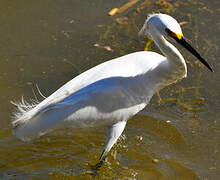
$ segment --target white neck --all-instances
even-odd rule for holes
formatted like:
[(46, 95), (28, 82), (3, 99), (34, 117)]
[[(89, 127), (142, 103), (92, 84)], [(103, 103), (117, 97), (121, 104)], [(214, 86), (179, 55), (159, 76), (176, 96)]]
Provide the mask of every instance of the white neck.
[(177, 49), (177, 48), (170, 43), (161, 35), (156, 34), (154, 35), (153, 33), (153, 37), (152, 35), (154, 41), (163, 54), (165, 55), (170, 66), (170, 75), (173, 75), (173, 77), (175, 79), (174, 75), (175, 77), (176, 75), (176, 80), (181, 79), (184, 77), (186, 77), (187, 71), (187, 69), (185, 61), (183, 57)]

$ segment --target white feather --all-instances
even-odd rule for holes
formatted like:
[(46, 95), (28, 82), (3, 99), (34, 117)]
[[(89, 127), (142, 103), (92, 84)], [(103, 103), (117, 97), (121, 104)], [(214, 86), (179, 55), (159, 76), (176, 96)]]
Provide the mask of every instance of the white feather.
[[(41, 135), (54, 127), (58, 124), (62, 124), (68, 121), (73, 123), (76, 126), (80, 126), (86, 122), (88, 123), (88, 119), (92, 120), (90, 124), (106, 122), (111, 118), (114, 120), (117, 115), (115, 109), (110, 109), (112, 107), (119, 107), (120, 117), (123, 115), (127, 118), (135, 114), (139, 110), (143, 108), (148, 102), (153, 93), (153, 87), (157, 88), (161, 83), (157, 77), (157, 79), (144, 77), (145, 72), (151, 72), (152, 76), (154, 72), (158, 71), (157, 68), (159, 64), (161, 64), (160, 69), (164, 69), (161, 73), (161, 77), (166, 73), (167, 65), (164, 57), (153, 52), (138, 52), (105, 62), (81, 74), (70, 81), (40, 103), (32, 101), (33, 102), (28, 103), (22, 98), (21, 102), (15, 103), (17, 109), (14, 114), (13, 129), (13, 133), (18, 137), (25, 140)], [(147, 60), (154, 54), (154, 64)], [(147, 85), (152, 86), (151, 90), (146, 90), (142, 89)], [(103, 107), (98, 107), (100, 102), (105, 102)], [(137, 108), (130, 113), (132, 106)], [(146, 102), (140, 102), (138, 101), (144, 98)], [(124, 100), (131, 98), (132, 102)], [(108, 109), (109, 107), (109, 113), (103, 113)], [(138, 96), (137, 90), (141, 92)], [(125, 91), (131, 93), (126, 95)], [(131, 103), (130, 107), (126, 106)], [(116, 83), (114, 85), (112, 79)], [(135, 83), (139, 81), (139, 85)], [(83, 103), (86, 101), (87, 104)], [(92, 106), (96, 108), (91, 108)], [(100, 119), (102, 117), (102, 122)]]

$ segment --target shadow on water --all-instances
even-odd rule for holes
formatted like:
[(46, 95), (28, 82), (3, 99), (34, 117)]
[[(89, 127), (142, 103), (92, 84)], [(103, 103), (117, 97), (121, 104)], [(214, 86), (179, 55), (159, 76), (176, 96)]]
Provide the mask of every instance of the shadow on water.
[[(0, 50), (0, 85), (1, 99), (0, 107), (1, 111), (0, 118), (0, 179), (94, 179), (89, 173), (90, 165), (94, 165), (98, 160), (105, 142), (106, 128), (97, 128), (77, 131), (70, 129), (62, 129), (51, 133), (33, 142), (25, 143), (18, 140), (11, 134), (10, 118), (13, 107), (8, 101), (17, 100), (24, 94), (25, 99), (33, 98), (32, 87), (37, 83), (44, 95), (48, 96), (59, 87), (80, 73), (106, 60), (136, 51), (144, 49), (146, 41), (137, 37), (137, 33), (142, 25), (147, 14), (158, 11), (170, 14), (185, 24), (182, 28), (185, 35), (214, 68), (215, 72), (211, 74), (202, 67), (194, 58), (179, 47), (187, 62), (188, 68), (188, 77), (174, 85), (168, 87), (160, 92), (162, 100), (158, 105), (158, 97), (155, 95), (145, 110), (129, 120), (126, 130), (111, 152), (106, 162), (100, 170), (95, 179), (151, 179), (219, 179), (220, 160), (218, 156), (220, 150), (219, 135), (220, 130), (219, 111), (220, 98), (219, 71), (220, 64), (217, 60), (219, 56), (219, 34), (220, 26), (217, 16), (219, 12), (220, 2), (215, 0), (205, 1), (188, 1), (141, 0), (135, 5), (123, 13), (113, 17), (106, 16), (109, 10), (123, 5), (123, 1), (60, 1), (11, 1), (1, 0), (0, 5)], [(147, 49), (160, 52), (153, 43), (148, 43)]]

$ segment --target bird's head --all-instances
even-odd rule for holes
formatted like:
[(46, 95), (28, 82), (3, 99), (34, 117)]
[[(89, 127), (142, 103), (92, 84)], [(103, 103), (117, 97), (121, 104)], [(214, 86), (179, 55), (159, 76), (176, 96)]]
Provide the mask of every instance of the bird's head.
[(152, 39), (153, 39), (156, 37), (162, 36), (169, 40), (169, 41), (181, 44), (181, 45), (189, 51), (196, 57), (200, 60), (199, 61), (203, 63), (209, 70), (213, 71), (209, 64), (205, 61), (195, 49), (188, 43), (184, 37), (180, 26), (178, 22), (172, 17), (168, 15), (159, 13), (160, 14), (153, 14), (148, 17), (139, 33), (139, 35), (142, 35), (147, 36)]
[(182, 31), (180, 26), (176, 20), (170, 16), (165, 14), (151, 14), (153, 15), (149, 15), (142, 28), (139, 33), (139, 35), (144, 35), (149, 37), (150, 39), (156, 32), (156, 34), (164, 36), (168, 40), (173, 42), (174, 41), (173, 37), (177, 37), (180, 38), (183, 36)]

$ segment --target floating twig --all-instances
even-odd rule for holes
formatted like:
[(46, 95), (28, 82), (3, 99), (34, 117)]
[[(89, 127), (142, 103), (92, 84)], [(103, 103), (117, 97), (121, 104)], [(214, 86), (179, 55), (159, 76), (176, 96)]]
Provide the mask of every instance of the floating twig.
[(108, 14), (111, 16), (116, 16), (114, 15), (118, 14), (122, 13), (128, 9), (132, 6), (136, 4), (139, 0), (130, 0), (130, 1), (119, 8), (114, 8), (111, 10), (110, 10)]

